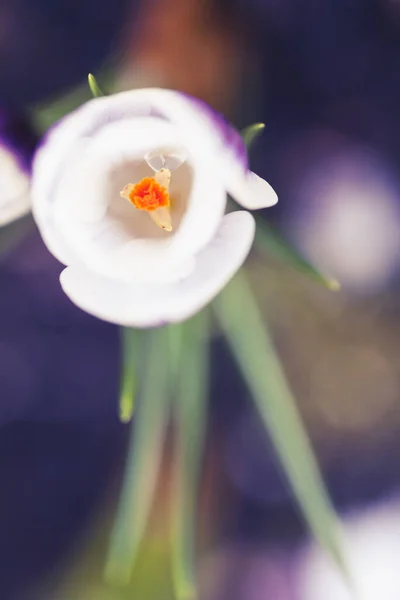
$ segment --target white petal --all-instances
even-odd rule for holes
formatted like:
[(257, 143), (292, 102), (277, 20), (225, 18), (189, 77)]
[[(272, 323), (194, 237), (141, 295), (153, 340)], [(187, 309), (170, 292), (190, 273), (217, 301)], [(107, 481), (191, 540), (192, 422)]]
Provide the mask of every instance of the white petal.
[(152, 170), (156, 172), (164, 168), (168, 169), (170, 171), (174, 171), (180, 167), (188, 158), (187, 152), (181, 147), (166, 146), (162, 147), (158, 147), (147, 152), (144, 158)]
[[(50, 187), (47, 191), (45, 184), (52, 182), (52, 148), (46, 147), (46, 151), (40, 150), (36, 155), (34, 163), (31, 191), (32, 207), (33, 215), (36, 221), (43, 239), (51, 253), (63, 264), (67, 265), (77, 262), (76, 252), (72, 243), (66, 239), (65, 233), (62, 228), (57, 227), (55, 208), (57, 193), (59, 191), (67, 193), (70, 180), (70, 173), (67, 169), (59, 175), (60, 181), (59, 180), (60, 189)], [(87, 140), (76, 140), (73, 153), (69, 160), (74, 160), (78, 164), (79, 159), (85, 155), (85, 149), (87, 145)], [(70, 198), (73, 199), (74, 190), (72, 188)]]
[(273, 206), (279, 201), (276, 193), (269, 183), (251, 171), (244, 171), (240, 164), (234, 164), (230, 161), (230, 166), (226, 171), (226, 175), (227, 189), (231, 196), (243, 207), (249, 210), (253, 210), (265, 208)]
[(228, 123), (225, 119), (206, 104), (188, 96), (185, 100), (193, 112), (197, 114), (197, 119), (204, 129), (215, 142), (218, 154), (222, 160), (223, 165), (220, 169), (220, 176), (224, 179), (227, 190), (240, 205), (249, 210), (260, 209), (270, 207), (276, 204), (278, 200), (277, 195), (269, 183), (248, 169), (248, 162), (246, 148), (239, 132)]
[(80, 140), (94, 137), (104, 127), (113, 123), (122, 122), (128, 119), (144, 117), (155, 117), (164, 118), (179, 128), (185, 141), (190, 146), (195, 143), (196, 153), (203, 156), (209, 155), (210, 147), (210, 132), (198, 118), (198, 114), (188, 108), (188, 103), (181, 94), (173, 91), (154, 88), (130, 91), (94, 99), (90, 101), (63, 119), (52, 128), (44, 138), (35, 159), (34, 169), (35, 177), (34, 186), (36, 199), (35, 203), (40, 203), (51, 197), (51, 189), (66, 158)]
[(21, 167), (16, 156), (5, 147), (0, 146), (0, 226), (3, 226), (28, 213), (30, 209), (29, 182), (29, 177), (25, 170)]
[[(162, 273), (164, 278), (171, 278), (167, 271), (180, 272), (179, 263), (198, 252), (214, 234), (223, 215), (226, 203), (226, 194), (223, 182), (213, 161), (207, 160), (196, 161), (191, 156), (187, 163), (191, 166), (192, 181), (187, 190), (189, 201), (186, 211), (177, 230), (173, 221), (174, 233), (159, 237), (156, 225), (152, 225), (146, 214), (141, 214), (118, 195), (121, 187), (127, 181), (121, 182), (110, 195), (108, 184), (111, 180), (111, 172), (121, 161), (129, 165), (130, 161), (142, 161), (150, 176), (153, 172), (144, 162), (145, 149), (160, 144), (179, 143), (179, 133), (170, 123), (150, 117), (130, 119), (103, 127), (99, 133), (75, 148), (73, 155), (66, 158), (65, 171), (55, 190), (50, 212), (55, 238), (58, 234), (80, 258), (81, 262), (103, 276), (128, 280), (143, 279), (143, 269), (155, 279)], [(171, 194), (173, 200), (177, 201), (175, 184), (181, 177), (186, 165), (172, 175)], [(138, 231), (128, 225), (130, 217), (146, 222), (147, 227)], [(153, 240), (146, 240), (147, 251), (143, 252), (142, 238), (147, 236), (149, 228), (155, 234)], [(132, 176), (135, 182), (135, 171), (128, 169), (126, 177)], [(118, 207), (118, 219), (115, 211)]]
[(224, 217), (214, 238), (207, 247), (202, 250), (197, 257), (193, 272), (183, 280), (175, 283), (156, 286), (131, 285), (103, 278), (92, 273), (81, 267), (73, 266), (64, 270), (60, 278), (61, 284), (65, 292), (75, 304), (84, 310), (102, 319), (122, 325), (136, 327), (145, 327), (161, 325), (170, 322), (180, 322), (193, 315), (214, 298), (227, 283), (245, 260), (253, 242), (255, 226), (253, 217), (247, 212), (235, 212)]
[[(35, 159), (32, 196), (33, 200), (33, 211), (44, 239), (50, 250), (66, 265), (76, 261), (76, 239), (79, 233), (72, 220), (68, 226), (64, 218), (55, 217), (58, 202), (57, 195), (66, 170), (70, 165), (72, 179), (77, 172), (71, 167), (71, 163), (80, 153), (90, 164), (89, 149), (96, 146), (96, 152), (103, 157), (104, 169), (126, 152), (126, 147), (130, 145), (130, 153), (146, 152), (152, 147), (181, 145), (187, 148), (194, 171), (192, 201), (183, 223), (174, 237), (174, 251), (176, 261), (181, 253), (193, 254), (206, 245), (214, 234), (225, 209), (226, 197), (220, 168), (221, 162), (212, 133), (204, 126), (196, 113), (188, 108), (188, 103), (180, 94), (166, 90), (149, 89), (132, 91), (94, 100), (63, 120), (50, 134)], [(73, 197), (76, 198), (75, 207), (82, 207), (84, 203), (88, 203), (85, 209), (81, 208), (81, 216), (84, 220), (101, 217), (103, 207), (98, 203), (89, 201), (89, 195), (93, 200), (96, 181), (91, 185), (84, 185), (81, 176), (76, 178)], [(152, 138), (151, 132), (138, 132), (141, 122), (158, 120), (158, 126), (171, 126), (175, 133), (174, 139)], [(71, 176), (68, 185), (63, 186), (64, 195), (70, 193)], [(95, 175), (92, 166), (87, 171), (92, 179)], [(80, 173), (84, 173), (85, 169), (82, 161)], [(130, 122), (133, 126), (128, 131), (126, 127)], [(81, 193), (77, 188), (79, 182)]]

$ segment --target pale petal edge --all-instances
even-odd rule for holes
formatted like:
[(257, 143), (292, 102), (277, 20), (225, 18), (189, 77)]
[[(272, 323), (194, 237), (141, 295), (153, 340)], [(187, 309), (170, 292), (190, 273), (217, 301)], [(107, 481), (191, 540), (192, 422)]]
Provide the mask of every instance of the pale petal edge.
[(5, 205), (2, 204), (0, 199), (0, 227), (7, 225), (16, 220), (21, 218), (29, 213), (31, 208), (31, 204), (30, 199), (28, 191), (27, 193), (17, 198), (12, 201), (8, 201)]
[(254, 239), (255, 225), (253, 217), (245, 211), (239, 211), (226, 215), (222, 220), (219, 228), (211, 243), (197, 255), (194, 271), (187, 277), (176, 283), (156, 286), (142, 286), (113, 281), (101, 277), (79, 266), (68, 267), (61, 273), (60, 281), (64, 291), (71, 300), (83, 310), (103, 320), (125, 326), (142, 328), (153, 327), (184, 321), (199, 311), (219, 293), (240, 267), (248, 255)]
[[(33, 214), (47, 246), (60, 262), (66, 265), (78, 262), (74, 249), (64, 238), (63, 232), (58, 230), (54, 216), (54, 204), (59, 183), (64, 171), (63, 167), (67, 157), (73, 153), (80, 143), (87, 142), (104, 127), (117, 122), (125, 122), (128, 118), (156, 116), (163, 118), (175, 125), (191, 145), (191, 154), (200, 163), (212, 160), (213, 164), (217, 162), (218, 155), (215, 151), (214, 139), (208, 130), (202, 126), (194, 113), (186, 108), (187, 102), (183, 102), (181, 94), (172, 90), (148, 89), (134, 90), (107, 97), (93, 99), (54, 125), (44, 138), (35, 156), (33, 167), (32, 196)], [(218, 219), (225, 208), (225, 195), (221, 194), (220, 211), (215, 213)], [(213, 229), (214, 223), (210, 221), (210, 227), (203, 229), (201, 239), (207, 238), (209, 230)], [(213, 170), (219, 169), (216, 163)]]
[(248, 210), (256, 210), (274, 206), (278, 201), (278, 197), (275, 191), (269, 183), (251, 171), (244, 172), (238, 164), (234, 165), (232, 160), (226, 168), (226, 183), (228, 192), (240, 206)]

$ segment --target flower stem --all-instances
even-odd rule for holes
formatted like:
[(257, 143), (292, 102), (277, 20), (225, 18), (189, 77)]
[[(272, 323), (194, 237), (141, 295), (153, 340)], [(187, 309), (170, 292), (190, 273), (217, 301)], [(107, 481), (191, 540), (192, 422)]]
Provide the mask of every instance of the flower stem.
[(176, 382), (176, 393), (174, 405), (174, 412), (176, 431), (172, 510), (172, 547), (173, 583), (177, 600), (190, 600), (196, 597), (196, 525), (198, 488), (201, 470), (205, 432), (209, 376), (208, 353), (208, 314), (204, 311), (185, 324), (180, 326), (182, 343), (179, 362), (180, 368)]
[(267, 331), (248, 281), (242, 270), (215, 301), (214, 306), (220, 324), (228, 340), (235, 358), (250, 389), (262, 420), (267, 428), (294, 492), (309, 526), (320, 543), (330, 554), (349, 583), (348, 570), (343, 551), (339, 523), (327, 493), (307, 434), (302, 423), (301, 417), (285, 377), (284, 372)]
[(324, 286), (333, 291), (338, 291), (340, 288), (340, 283), (334, 278), (321, 272), (304, 258), (301, 254), (284, 239), (277, 229), (263, 221), (261, 218), (257, 218), (256, 238), (255, 240), (257, 249), (268, 256), (272, 256), (281, 261), (288, 264), (298, 271), (306, 275), (316, 282)]
[(35, 225), (31, 215), (27, 215), (13, 222), (3, 226), (0, 226), (0, 262), (7, 258), (11, 253), (23, 240), (28, 235), (35, 230)]
[(115, 524), (111, 537), (110, 549), (104, 577), (111, 583), (125, 585), (129, 583), (131, 574), (146, 527), (155, 489), (161, 458), (169, 406), (168, 389), (168, 363), (165, 359), (167, 355), (168, 341), (165, 328), (146, 332), (147, 345), (141, 348), (142, 355), (147, 357), (144, 365), (141, 394), (136, 416), (133, 423), (122, 490)]
[(103, 91), (100, 87), (98, 83), (96, 78), (91, 74), (89, 74), (88, 77), (88, 81), (89, 87), (92, 93), (93, 97), (100, 97), (105, 95)]
[(257, 138), (261, 135), (265, 128), (265, 123), (256, 123), (246, 127), (246, 128), (241, 131), (241, 136), (245, 145), (249, 148)]
[(122, 347), (120, 389), (119, 415), (120, 419), (123, 423), (128, 423), (132, 418), (135, 406), (135, 394), (136, 372), (134, 364), (134, 360), (139, 358), (139, 338), (142, 339), (141, 332), (128, 328), (121, 328)]

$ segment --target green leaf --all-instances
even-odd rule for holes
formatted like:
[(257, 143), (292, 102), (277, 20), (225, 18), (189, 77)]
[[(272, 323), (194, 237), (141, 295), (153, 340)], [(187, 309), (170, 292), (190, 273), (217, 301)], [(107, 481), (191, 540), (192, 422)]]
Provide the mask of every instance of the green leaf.
[[(32, 106), (29, 111), (30, 120), (36, 131), (41, 134), (45, 132), (51, 125), (60, 119), (97, 95), (104, 95), (93, 75), (89, 75), (87, 80), (75, 87), (64, 93), (50, 102), (47, 101), (43, 104)], [(114, 73), (108, 69), (101, 69), (101, 79), (105, 84), (107, 90), (113, 89), (114, 85)]]
[[(261, 218), (257, 218), (256, 245), (261, 251), (273, 256), (289, 264), (296, 269), (311, 277), (315, 281), (327, 287), (332, 290), (336, 290), (340, 289), (340, 285), (337, 280), (329, 276), (323, 274), (313, 266), (292, 247), (275, 228), (265, 223)], [(264, 123), (256, 123), (245, 128), (241, 133), (242, 138), (248, 150), (258, 136), (262, 133), (265, 127)]]
[(252, 144), (263, 132), (265, 128), (265, 123), (256, 123), (247, 127), (241, 131), (241, 136), (247, 148), (249, 148)]
[(254, 297), (245, 275), (243, 269), (216, 300), (214, 305), (219, 322), (227, 338), (234, 356), (252, 394), (262, 420), (267, 428), (298, 502), (309, 525), (318, 541), (330, 554), (348, 581), (348, 571), (342, 547), (339, 523), (327, 493), (307, 434), (302, 423), (301, 417), (285, 377), (284, 372), (264, 324)]
[(94, 97), (100, 97), (105, 95), (101, 88), (100, 87), (94, 75), (90, 74), (88, 76), (88, 81), (89, 87)]
[(336, 290), (340, 289), (340, 283), (335, 279), (323, 274), (302, 257), (282, 236), (277, 229), (270, 225), (265, 223), (262, 219), (258, 218), (256, 220), (257, 224), (255, 242), (257, 247), (260, 251), (265, 252), (268, 256), (272, 256), (290, 265), (299, 271), (303, 273), (318, 283), (332, 290)]
[(127, 423), (131, 420), (134, 411), (135, 391), (135, 386), (136, 372), (134, 364), (134, 359), (139, 359), (140, 353), (140, 341), (142, 336), (140, 332), (134, 330), (129, 328), (121, 328), (122, 346), (121, 374), (120, 387), (120, 398), (119, 413), (120, 419), (123, 423)]
[(169, 380), (168, 361), (168, 339), (165, 328), (145, 332), (146, 336), (142, 338), (141, 349), (143, 360), (142, 388), (136, 415), (132, 425), (132, 430), (122, 490), (115, 525), (112, 533), (108, 558), (105, 571), (105, 577), (108, 582), (121, 585), (129, 583), (130, 577), (145, 530), (156, 486), (156, 482), (162, 455), (164, 438), (169, 408), (168, 384)]
[(196, 597), (196, 534), (198, 489), (203, 455), (209, 381), (209, 370), (208, 359), (209, 355), (207, 313), (203, 311), (187, 323), (175, 327), (180, 329), (182, 342), (179, 362), (180, 368), (174, 407), (176, 430), (173, 497), (172, 507), (173, 578), (176, 600), (190, 600)]
[(30, 118), (35, 129), (38, 133), (43, 134), (52, 125), (67, 114), (78, 108), (78, 107), (92, 98), (90, 92), (86, 83), (75, 88), (68, 93), (56, 99), (52, 103), (47, 102), (41, 105), (37, 105), (30, 110)]
[(29, 214), (3, 226), (0, 226), (0, 262), (4, 260), (22, 241), (27, 235), (35, 230), (35, 224), (31, 214)]

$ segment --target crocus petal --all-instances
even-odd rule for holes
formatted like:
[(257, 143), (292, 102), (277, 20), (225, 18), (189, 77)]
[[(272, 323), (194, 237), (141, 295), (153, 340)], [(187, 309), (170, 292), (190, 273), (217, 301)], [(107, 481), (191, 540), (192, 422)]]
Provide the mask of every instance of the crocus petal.
[(191, 274), (180, 281), (167, 285), (156, 286), (131, 284), (103, 278), (84, 268), (75, 265), (64, 270), (60, 278), (61, 284), (65, 292), (75, 304), (84, 310), (104, 320), (127, 326), (138, 327), (156, 326), (170, 322), (179, 322), (193, 315), (219, 293), (245, 260), (253, 242), (255, 226), (253, 217), (248, 213), (240, 211), (226, 215), (222, 220), (219, 228), (211, 243), (197, 255), (194, 268)]
[(29, 175), (20, 163), (18, 159), (9, 148), (0, 144), (0, 226), (5, 225), (21, 217), (29, 212), (30, 208), (29, 185)]
[(189, 95), (184, 94), (183, 96), (190, 107), (197, 115), (197, 120), (202, 121), (202, 126), (208, 128), (209, 132), (215, 139), (218, 148), (218, 152), (232, 158), (245, 172), (248, 168), (248, 161), (247, 150), (243, 140), (239, 132), (227, 122), (223, 115), (212, 109), (209, 105), (202, 101)]
[(189, 96), (185, 96), (187, 102), (193, 111), (197, 113), (199, 119), (217, 144), (217, 151), (223, 160), (221, 171), (228, 192), (244, 209), (253, 210), (270, 207), (276, 204), (278, 200), (277, 195), (269, 183), (248, 169), (248, 161), (246, 147), (239, 133), (217, 112), (211, 109), (207, 104)]
[(21, 115), (0, 109), (0, 226), (5, 225), (29, 212), (30, 206), (29, 186), (31, 161), (36, 139), (28, 124)]
[[(40, 225), (46, 213), (48, 217), (43, 234), (51, 250), (57, 254), (61, 241), (80, 255), (80, 261), (98, 273), (108, 277), (129, 279), (158, 279), (159, 275), (175, 266), (204, 247), (215, 233), (224, 212), (226, 201), (225, 187), (212, 157), (200, 160), (190, 156), (187, 162), (192, 172), (192, 177), (187, 208), (178, 230), (171, 236), (157, 230), (144, 213), (140, 215), (119, 196), (120, 187), (115, 189), (111, 205), (107, 206), (108, 182), (112, 181), (111, 172), (119, 162), (141, 161), (148, 170), (150, 176), (151, 170), (144, 161), (144, 154), (149, 147), (180, 141), (171, 123), (151, 117), (142, 117), (106, 125), (91, 139), (81, 142), (82, 146), (75, 146), (74, 152), (66, 158), (63, 173), (58, 184), (54, 189), (52, 202), (48, 211), (42, 215), (35, 213)], [(143, 245), (137, 242), (143, 236), (128, 225), (131, 218), (145, 220), (150, 230), (157, 236), (152, 240), (154, 246), (143, 253)], [(174, 186), (187, 166), (183, 166), (173, 175), (171, 193), (174, 201)], [(61, 261), (68, 265), (68, 256), (63, 251), (57, 255)], [(125, 175), (134, 177), (135, 170), (128, 170)]]
[[(175, 131), (175, 138), (169, 140), (153, 138), (148, 131), (147, 138), (148, 148), (142, 148), (145, 154), (153, 146), (178, 143), (187, 149), (190, 161), (195, 167), (196, 178), (203, 186), (193, 186), (193, 201), (185, 217), (185, 223), (175, 237), (176, 242), (190, 243), (192, 253), (204, 247), (215, 232), (225, 207), (226, 197), (223, 181), (220, 175), (220, 157), (216, 151), (215, 136), (199, 122), (195, 113), (187, 108), (184, 98), (178, 93), (167, 90), (150, 89), (146, 90), (135, 90), (103, 98), (94, 99), (67, 117), (49, 133), (35, 160), (32, 194), (34, 215), (38, 223), (45, 241), (51, 251), (64, 265), (75, 261), (70, 249), (76, 244), (65, 238), (65, 232), (55, 221), (55, 211), (56, 193), (71, 161), (77, 162), (76, 156), (85, 155), (90, 147), (104, 148), (107, 135), (110, 160), (115, 160), (112, 154), (119, 145), (119, 157), (123, 146), (131, 146), (130, 152), (137, 150), (140, 136), (146, 137), (146, 131), (139, 135), (138, 130), (142, 121), (158, 121), (159, 126), (171, 124)], [(208, 178), (198, 177), (197, 165), (203, 165), (202, 171), (208, 173)], [(131, 138), (125, 131), (130, 122), (132, 126)], [(201, 221), (202, 227), (193, 226)], [(213, 210), (209, 211), (209, 204), (213, 204)], [(90, 205), (85, 210), (90, 214)], [(208, 180), (209, 186), (203, 185)]]
[(226, 183), (227, 189), (231, 196), (244, 208), (251, 210), (261, 209), (273, 206), (278, 202), (278, 197), (276, 193), (269, 183), (251, 171), (243, 171), (240, 164), (233, 164), (233, 161), (229, 161), (229, 165), (226, 169)]
[(153, 88), (149, 89), (132, 90), (109, 96), (93, 99), (63, 119), (51, 129), (45, 137), (35, 160), (38, 164), (35, 186), (38, 198), (37, 203), (51, 197), (51, 190), (67, 157), (80, 140), (93, 138), (104, 127), (110, 124), (143, 117), (156, 117), (167, 120), (179, 128), (182, 136), (182, 143), (188, 146), (191, 151), (203, 157), (209, 155), (212, 145), (215, 147), (216, 134), (203, 127), (196, 113), (188, 109), (187, 104), (183, 96), (177, 92), (162, 89)]

